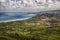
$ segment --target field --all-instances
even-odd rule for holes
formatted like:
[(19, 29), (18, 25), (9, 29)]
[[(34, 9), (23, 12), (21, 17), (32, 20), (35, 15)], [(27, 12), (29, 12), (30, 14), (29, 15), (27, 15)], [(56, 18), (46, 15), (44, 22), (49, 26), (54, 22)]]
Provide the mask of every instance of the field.
[(30, 19), (22, 21), (17, 21), (4, 23), (0, 23), (0, 40), (60, 40), (60, 13), (58, 13), (54, 14), (56, 13), (51, 14), (48, 13), (44, 14), (39, 14), (34, 17), (33, 17)]

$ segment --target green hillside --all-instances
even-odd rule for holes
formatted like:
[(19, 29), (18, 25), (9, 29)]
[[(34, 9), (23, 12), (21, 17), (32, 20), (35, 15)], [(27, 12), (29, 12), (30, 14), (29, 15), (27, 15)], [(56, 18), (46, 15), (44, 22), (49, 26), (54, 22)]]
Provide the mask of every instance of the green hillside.
[(17, 21), (4, 23), (0, 23), (0, 40), (60, 40), (60, 13), (54, 14), (55, 13), (52, 14), (46, 13), (44, 14), (39, 14), (34, 17), (33, 17), (30, 19), (22, 21)]

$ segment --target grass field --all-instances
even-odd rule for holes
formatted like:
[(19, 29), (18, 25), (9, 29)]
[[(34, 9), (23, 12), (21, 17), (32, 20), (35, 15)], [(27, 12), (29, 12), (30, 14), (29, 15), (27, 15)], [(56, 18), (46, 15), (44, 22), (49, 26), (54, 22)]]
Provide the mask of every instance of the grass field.
[[(32, 17), (31, 19), (25, 20), (24, 21), (14, 21), (14, 22), (0, 23), (0, 40), (60, 40), (60, 17), (58, 16), (59, 14), (58, 15), (52, 15), (52, 14), (50, 15), (49, 13), (50, 16), (49, 16), (46, 14), (43, 15), (41, 14), (41, 15), (37, 15), (38, 16)], [(52, 16), (51, 15), (52, 15)], [(51, 17), (50, 17), (51, 16)]]

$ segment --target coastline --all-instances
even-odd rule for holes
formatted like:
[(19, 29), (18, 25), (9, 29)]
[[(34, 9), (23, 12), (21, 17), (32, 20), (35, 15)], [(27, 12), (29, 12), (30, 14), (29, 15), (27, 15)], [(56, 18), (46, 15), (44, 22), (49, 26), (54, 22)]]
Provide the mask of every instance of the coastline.
[(26, 20), (32, 17), (27, 17), (29, 18), (25, 18), (15, 19), (3, 21), (0, 21), (0, 23), (5, 22), (7, 22), (18, 21)]

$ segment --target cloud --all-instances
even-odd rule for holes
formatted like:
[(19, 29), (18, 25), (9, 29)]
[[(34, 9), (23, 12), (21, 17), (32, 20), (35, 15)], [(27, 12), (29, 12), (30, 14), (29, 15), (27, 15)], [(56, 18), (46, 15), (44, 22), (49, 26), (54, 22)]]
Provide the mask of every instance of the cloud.
[[(19, 1), (12, 1), (10, 0), (10, 1), (8, 0), (6, 2), (1, 2), (1, 4), (0, 4), (0, 12), (39, 12), (39, 11), (48, 11), (48, 10), (60, 10), (60, 0), (19, 0)], [(12, 15), (10, 14), (11, 16), (13, 16), (13, 14)], [(16, 13), (14, 15), (16, 15)], [(2, 0), (3, 1), (3, 0)], [(8, 2), (9, 1), (9, 2)], [(9, 14), (8, 15), (9, 15)]]
[(0, 0), (0, 2), (5, 2), (7, 0)]
[[(1, 0), (2, 4), (0, 6), (3, 5), (2, 7), (6, 9), (15, 9), (20, 8), (18, 9), (25, 8), (37, 8), (35, 9), (39, 8), (43, 8), (41, 9), (46, 8), (52, 8), (50, 7), (56, 8), (56, 5), (58, 7), (57, 8), (60, 7), (60, 2), (59, 0), (53, 0), (55, 1), (51, 0), (46, 0), (48, 1), (44, 0), (21, 0), (14, 2), (16, 1), (13, 1), (9, 0), (11, 1), (8, 0), (9, 2), (6, 1), (6, 3), (5, 0)], [(3, 3), (4, 1), (5, 3)], [(59, 5), (58, 5), (56, 4), (59, 4)]]

